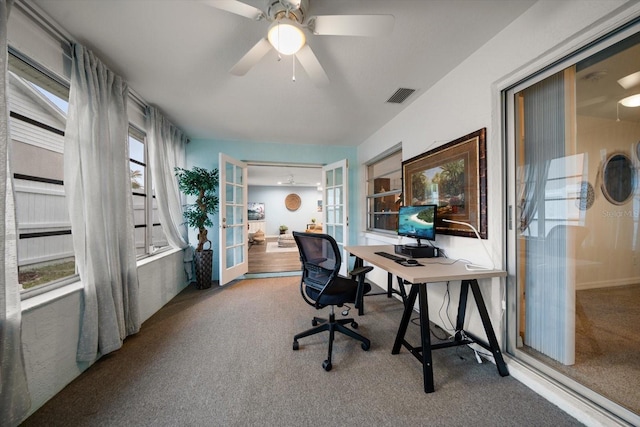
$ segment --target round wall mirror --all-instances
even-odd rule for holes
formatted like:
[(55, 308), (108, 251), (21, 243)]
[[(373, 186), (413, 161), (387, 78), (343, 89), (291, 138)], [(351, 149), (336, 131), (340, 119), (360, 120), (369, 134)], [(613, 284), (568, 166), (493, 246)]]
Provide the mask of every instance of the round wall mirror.
[(602, 191), (607, 200), (614, 204), (619, 205), (623, 204), (629, 200), (633, 195), (635, 180), (635, 169), (630, 158), (626, 154), (616, 153), (608, 157), (603, 165), (602, 174), (603, 178), (602, 185)]

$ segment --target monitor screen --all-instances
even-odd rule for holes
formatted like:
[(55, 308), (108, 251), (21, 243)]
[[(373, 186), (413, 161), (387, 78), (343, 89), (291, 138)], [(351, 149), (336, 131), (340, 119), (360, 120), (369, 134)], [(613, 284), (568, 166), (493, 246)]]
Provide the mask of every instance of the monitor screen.
[(436, 232), (435, 224), (436, 218), (437, 205), (424, 205), (420, 206), (401, 206), (399, 209), (399, 218), (398, 235), (408, 237), (414, 238), (418, 240), (417, 244), (420, 245), (420, 239), (435, 240)]

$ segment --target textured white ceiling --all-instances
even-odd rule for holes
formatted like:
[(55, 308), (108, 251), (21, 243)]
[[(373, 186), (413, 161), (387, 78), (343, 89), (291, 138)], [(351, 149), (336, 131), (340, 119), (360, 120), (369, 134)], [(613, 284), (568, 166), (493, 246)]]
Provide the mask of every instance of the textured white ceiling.
[(322, 171), (321, 167), (306, 167), (287, 165), (250, 165), (248, 169), (248, 181), (249, 185), (267, 186), (279, 185), (288, 186), (293, 186), (316, 187), (321, 186), (322, 175)]
[[(533, 4), (533, 0), (310, 0), (310, 14), (392, 14), (395, 18), (394, 30), (389, 37), (308, 36), (308, 42), (327, 73), (331, 84), (323, 88), (314, 87), (300, 65), (296, 67), (296, 83), (291, 81), (293, 63), (289, 56), (278, 61), (273, 50), (243, 77), (232, 76), (228, 71), (266, 33), (268, 22), (258, 22), (216, 9), (201, 1), (191, 0), (32, 0), (79, 41), (91, 49), (148, 102), (157, 106), (193, 139), (205, 139), (312, 144), (358, 145), (401, 111), (421, 94)], [(400, 87), (412, 88), (418, 91), (400, 105), (384, 103)], [(263, 0), (244, 0), (250, 5), (263, 8)]]

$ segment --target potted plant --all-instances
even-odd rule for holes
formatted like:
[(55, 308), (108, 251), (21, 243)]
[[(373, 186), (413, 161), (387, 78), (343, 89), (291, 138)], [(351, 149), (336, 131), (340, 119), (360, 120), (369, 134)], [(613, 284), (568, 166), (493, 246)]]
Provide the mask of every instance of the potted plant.
[(286, 232), (288, 229), (289, 228), (285, 225), (280, 225), (279, 230), (281, 235), (282, 234), (286, 234)]
[[(206, 227), (214, 226), (208, 215), (217, 214), (219, 201), (216, 192), (218, 188), (219, 178), (218, 169), (209, 170), (195, 166), (190, 170), (177, 167), (173, 169), (178, 180), (179, 190), (186, 195), (197, 197), (195, 203), (185, 205), (183, 216), (188, 226), (198, 229), (198, 244), (195, 250), (196, 286), (199, 290), (211, 287), (213, 253), (211, 246), (211, 242), (207, 237), (208, 231)], [(204, 248), (208, 241), (209, 249)]]
[(309, 228), (312, 230), (315, 229), (316, 225), (316, 218), (311, 218), (311, 223)]

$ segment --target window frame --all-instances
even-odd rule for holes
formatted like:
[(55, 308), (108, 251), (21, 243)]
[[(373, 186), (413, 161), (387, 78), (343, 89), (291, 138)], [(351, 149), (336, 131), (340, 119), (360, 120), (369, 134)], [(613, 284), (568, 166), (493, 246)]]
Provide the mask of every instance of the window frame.
[[(31, 85), (41, 88), (62, 99), (68, 103), (68, 95), (70, 88), (70, 83), (50, 70), (29, 58), (16, 49), (8, 47), (9, 70)], [(128, 158), (144, 167), (144, 194), (138, 191), (136, 195), (145, 196), (145, 244), (144, 253), (137, 256), (137, 261), (172, 249), (165, 238), (159, 241), (164, 244), (160, 246), (155, 245), (153, 233), (155, 227), (162, 227), (161, 222), (153, 223), (153, 206), (155, 198), (150, 168), (148, 164), (148, 149), (146, 138), (146, 132), (129, 120), (128, 136), (135, 135), (136, 139), (142, 143), (144, 148), (144, 162)], [(63, 277), (25, 289), (20, 291), (21, 301), (53, 291), (71, 284), (81, 282), (76, 265), (74, 274)], [(64, 138), (64, 129), (60, 129), (41, 122), (31, 117), (27, 117), (11, 110), (10, 115), (11, 120), (20, 120), (43, 131), (52, 132)], [(16, 179), (53, 184), (64, 185), (63, 179), (32, 176), (12, 169), (12, 179)], [(63, 234), (70, 234), (66, 230)], [(135, 229), (131, 231), (135, 233)]]
[[(69, 84), (61, 80), (51, 72), (13, 49), (9, 48), (8, 55), (9, 71), (28, 83), (36, 91), (44, 90), (68, 103)], [(73, 274), (49, 281), (20, 291), (21, 301), (59, 288), (79, 280), (77, 266), (75, 266)], [(49, 132), (64, 138), (64, 130), (53, 127), (30, 116), (25, 116), (10, 108), (9, 116), (12, 121), (19, 121), (35, 128), (39, 131)], [(65, 182), (58, 177), (52, 178), (22, 173), (22, 171), (11, 168), (12, 178), (32, 182), (38, 182), (46, 184), (63, 186)], [(18, 233), (17, 246), (21, 246), (20, 239), (64, 235), (71, 235), (70, 223), (68, 229), (63, 225), (57, 225), (58, 231), (27, 233)], [(27, 141), (21, 143), (32, 146), (36, 149), (45, 149), (44, 147)], [(16, 217), (16, 224), (19, 228), (20, 218)], [(16, 137), (12, 135), (11, 140), (12, 145)], [(50, 98), (43, 93), (44, 97)]]
[[(381, 201), (385, 198), (390, 197), (401, 200), (402, 192), (402, 145), (398, 144), (365, 164), (366, 183), (367, 183), (365, 200), (366, 208), (366, 231), (394, 236), (397, 236), (397, 227), (393, 230), (376, 227), (375, 220), (371, 219), (395, 216), (397, 225), (398, 209), (387, 211), (372, 211), (371, 207), (376, 205), (376, 201)], [(376, 193), (375, 190), (375, 180), (395, 175), (399, 174), (400, 177), (399, 188)], [(398, 163), (397, 168), (385, 171), (378, 175), (371, 175), (371, 171), (376, 166), (393, 159), (397, 156)]]
[(150, 256), (167, 249), (170, 247), (165, 236), (164, 245), (160, 246), (156, 246), (156, 242), (154, 242), (154, 227), (162, 227), (161, 222), (154, 223), (154, 201), (156, 198), (150, 168), (148, 161), (148, 147), (146, 133), (131, 123), (129, 125), (127, 145), (132, 138), (143, 145), (143, 160), (133, 159), (129, 150), (129, 159), (130, 163), (134, 163), (144, 168), (144, 182), (143, 191), (135, 191), (132, 187), (132, 198), (136, 196), (144, 197), (145, 215), (145, 224), (135, 224), (134, 218), (134, 242), (135, 240), (135, 228), (145, 228), (144, 253), (137, 254), (137, 259), (141, 259)]

